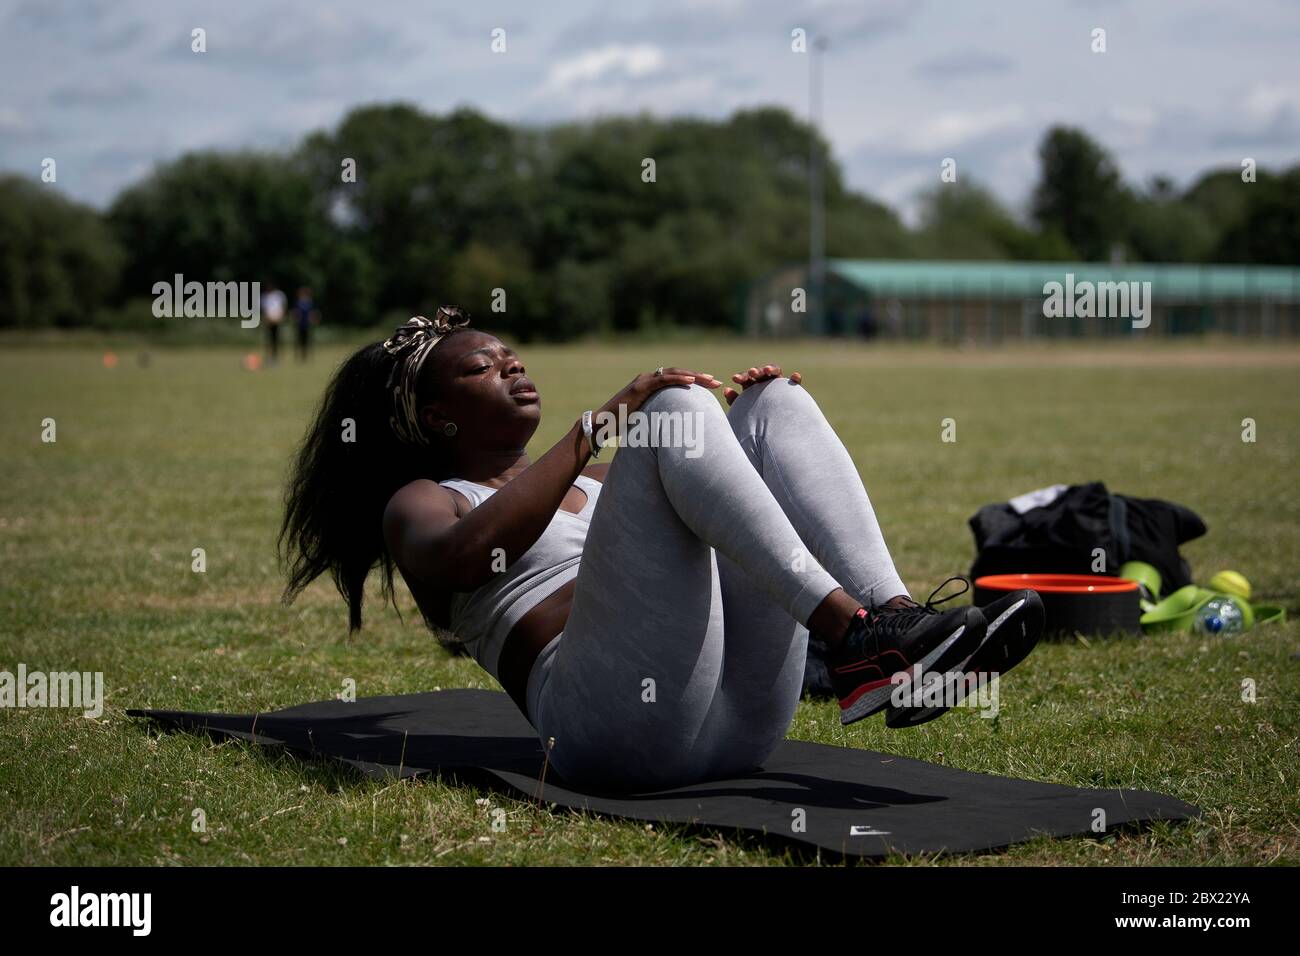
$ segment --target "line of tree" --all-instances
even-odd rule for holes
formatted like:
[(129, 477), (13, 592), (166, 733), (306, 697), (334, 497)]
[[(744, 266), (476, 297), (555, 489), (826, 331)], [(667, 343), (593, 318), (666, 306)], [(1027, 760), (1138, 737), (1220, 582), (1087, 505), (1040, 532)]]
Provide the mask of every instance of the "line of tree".
[[(53, 187), (13, 175), (0, 177), (0, 326), (68, 326), (148, 321), (153, 284), (181, 273), (188, 280), (273, 282), (287, 289), (308, 284), (331, 323), (369, 326), (390, 313), (407, 314), (454, 302), (481, 316), (492, 312), (493, 290), (505, 289), (506, 309), (493, 323), (526, 341), (659, 324), (727, 325), (733, 321), (743, 283), (783, 263), (803, 259), (808, 246), (809, 127), (780, 108), (739, 111), (726, 121), (640, 116), (540, 127), (503, 125), (467, 108), (439, 117), (396, 103), (355, 108), (333, 131), (314, 132), (288, 153), (195, 151), (158, 167), (119, 194), (104, 213), (62, 197)], [(939, 183), (923, 196), (920, 226), (909, 230), (887, 206), (847, 188), (834, 160), (825, 169), (827, 252), (834, 257), (1056, 260), (1262, 263), (1300, 265), (1300, 165), (1245, 182), (1239, 167), (1208, 172), (1180, 193), (1166, 177), (1130, 187), (1107, 151), (1080, 130), (1054, 126), (1040, 142), (1040, 173), (1024, 217), (1016, 216), (977, 182)]]

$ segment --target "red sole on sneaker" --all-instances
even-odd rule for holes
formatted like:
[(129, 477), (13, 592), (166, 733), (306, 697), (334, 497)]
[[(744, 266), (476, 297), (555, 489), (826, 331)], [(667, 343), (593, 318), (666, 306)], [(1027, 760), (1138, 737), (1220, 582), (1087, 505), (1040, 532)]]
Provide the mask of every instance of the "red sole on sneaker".
[[(895, 672), (888, 677), (862, 684), (847, 697), (840, 700), (841, 724), (847, 726), (890, 707), (891, 698), (899, 686), (910, 681), (914, 665)], [(983, 627), (972, 630), (968, 622), (960, 626), (924, 658), (922, 662), (955, 658), (962, 659), (970, 656), (983, 639)], [(908, 675), (905, 679), (897, 683), (893, 679), (899, 674)]]
[(848, 725), (878, 712), (888, 706), (894, 685), (891, 677), (863, 684), (848, 697), (840, 701), (841, 717), (841, 725)]

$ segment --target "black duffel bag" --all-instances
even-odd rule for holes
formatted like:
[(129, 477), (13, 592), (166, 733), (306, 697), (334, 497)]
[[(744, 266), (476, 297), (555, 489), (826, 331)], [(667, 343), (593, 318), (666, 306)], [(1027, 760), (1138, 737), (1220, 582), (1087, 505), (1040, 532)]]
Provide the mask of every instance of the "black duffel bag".
[[(1206, 534), (1206, 525), (1196, 513), (1181, 505), (1159, 499), (1146, 499), (1110, 493), (1101, 481), (1068, 486), (1057, 485), (1023, 495), (1006, 502), (984, 506), (968, 520), (978, 549), (969, 577), (1011, 573), (1117, 574), (1122, 564), (1130, 560), (1148, 562), (1160, 572), (1164, 595), (1192, 582), (1190, 567), (1178, 552), (1180, 544)], [(1105, 553), (1104, 570), (1098, 570), (1095, 552), (1100, 547)]]

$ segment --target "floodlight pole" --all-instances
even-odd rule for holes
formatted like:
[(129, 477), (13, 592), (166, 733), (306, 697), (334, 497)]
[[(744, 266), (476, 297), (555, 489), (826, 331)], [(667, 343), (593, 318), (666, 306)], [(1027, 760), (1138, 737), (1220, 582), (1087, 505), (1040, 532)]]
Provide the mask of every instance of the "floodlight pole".
[(818, 133), (821, 116), (822, 54), (830, 44), (827, 38), (818, 35), (812, 42), (809, 59), (810, 67), (809, 91), (810, 95), (809, 115), (810, 131), (809, 180), (810, 185), (809, 288), (807, 292), (809, 319), (808, 328), (811, 333), (818, 336), (825, 334), (824, 290), (825, 286), (825, 225), (823, 159), (819, 145)]

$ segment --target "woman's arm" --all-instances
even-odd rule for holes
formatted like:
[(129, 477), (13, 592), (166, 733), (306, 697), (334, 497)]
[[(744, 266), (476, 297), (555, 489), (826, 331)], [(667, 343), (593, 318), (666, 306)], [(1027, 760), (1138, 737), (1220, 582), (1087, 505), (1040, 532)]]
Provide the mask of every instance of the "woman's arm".
[[(535, 462), (464, 517), (459, 517), (449, 493), (434, 482), (432, 493), (424, 483), (411, 483), (395, 494), (384, 512), (384, 535), (390, 553), (406, 578), (457, 591), (471, 591), (491, 580), (492, 576), (527, 552), (545, 530), (592, 453), (579, 419), (562, 439)], [(664, 386), (697, 383), (715, 389), (722, 383), (711, 376), (671, 367), (660, 376), (640, 374), (596, 413), (598, 418), (623, 406), (628, 414), (638, 409), (648, 396)]]
[(545, 530), (592, 454), (580, 421), (544, 455), (464, 517), (458, 517), (452, 496), (442, 486), (414, 483), (401, 489), (390, 501), (384, 516), (384, 532), (389, 551), (405, 577), (455, 591), (473, 591), (528, 551)]

